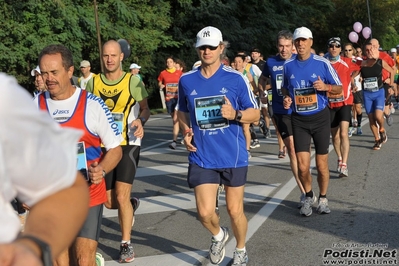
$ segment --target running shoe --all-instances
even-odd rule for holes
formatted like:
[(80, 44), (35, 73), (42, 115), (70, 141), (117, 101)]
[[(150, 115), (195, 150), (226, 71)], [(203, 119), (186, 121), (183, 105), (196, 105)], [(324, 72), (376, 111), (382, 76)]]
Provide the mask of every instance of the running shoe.
[(375, 140), (375, 143), (373, 147), (373, 150), (380, 150), (381, 146), (381, 141), (379, 140)]
[(306, 194), (305, 193), (301, 193), (300, 200), (298, 204), (298, 209), (302, 208), (303, 205), (306, 197)]
[(341, 172), (342, 160), (338, 160), (337, 163), (337, 172), (340, 173)]
[(139, 208), (140, 204), (140, 199), (135, 197), (132, 197), (130, 200), (131, 203), (133, 208), (133, 212), (134, 212)]
[(392, 103), (391, 102), (390, 107), (391, 114), (394, 114), (395, 112), (394, 104)]
[(329, 214), (331, 212), (328, 205), (328, 199), (326, 198), (319, 198), (319, 204), (316, 210), (319, 214)]
[(120, 245), (119, 262), (122, 263), (128, 263), (133, 261), (134, 259), (135, 254), (131, 243), (123, 243)]
[(348, 134), (349, 137), (352, 137), (353, 131), (353, 127), (349, 127)]
[(346, 164), (342, 164), (341, 169), (339, 176), (340, 177), (348, 177), (348, 169)]
[(266, 134), (265, 138), (271, 138), (272, 137), (271, 132), (269, 128), (265, 128), (268, 130), (266, 130)]
[(381, 144), (384, 143), (386, 143), (388, 139), (387, 136), (385, 129), (383, 132), (379, 132), (380, 134), (380, 140)]
[(362, 135), (363, 134), (362, 129), (363, 128), (359, 127), (357, 129), (357, 135)]
[(393, 122), (393, 119), (391, 115), (385, 115), (386, 121), (388, 126), (392, 126)]
[(135, 222), (135, 215), (134, 215), (136, 210), (138, 209), (140, 205), (140, 201), (139, 198), (133, 197), (130, 199), (131, 204), (133, 208), (133, 213), (132, 226), (132, 228)]
[(248, 149), (247, 153), (248, 151), (248, 159), (251, 159), (252, 157), (250, 151)]
[(314, 194), (313, 198), (309, 197), (306, 197), (302, 206), (300, 210), (300, 214), (308, 217), (309, 216), (312, 214), (312, 206), (317, 200), (317, 198)]
[(260, 147), (260, 143), (259, 140), (255, 139), (256, 140), (253, 140), (251, 145), (250, 146), (251, 149), (259, 148)]
[(175, 150), (177, 145), (176, 146), (176, 141), (173, 141), (169, 146), (169, 148)]
[(236, 250), (233, 255), (233, 263), (230, 265), (235, 266), (246, 266), (248, 262), (248, 256), (246, 252), (240, 252)]
[(212, 242), (209, 250), (209, 254), (210, 262), (213, 264), (218, 264), (224, 259), (225, 253), (225, 246), (227, 241), (229, 237), (228, 231), (229, 230), (225, 227), (220, 228), (223, 230), (224, 235), (221, 241), (216, 241), (213, 236), (211, 240)]
[(285, 154), (284, 150), (279, 150), (278, 157), (279, 158), (285, 158)]
[(259, 129), (261, 133), (261, 134), (265, 135), (265, 134), (267, 130), (265, 122), (262, 117), (259, 122)]
[(103, 266), (105, 265), (105, 261), (102, 255), (103, 254), (101, 254), (97, 252), (95, 258), (96, 266)]

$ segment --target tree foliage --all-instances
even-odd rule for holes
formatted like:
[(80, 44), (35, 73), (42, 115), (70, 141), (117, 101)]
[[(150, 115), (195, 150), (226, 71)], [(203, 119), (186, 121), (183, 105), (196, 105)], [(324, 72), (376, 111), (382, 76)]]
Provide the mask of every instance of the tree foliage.
[[(133, 0), (97, 0), (101, 40), (101, 44), (110, 39), (125, 39), (130, 43), (132, 52), (130, 57), (123, 62), (123, 68), (127, 71), (132, 61), (139, 64), (150, 94), (151, 107), (160, 106), (156, 77), (165, 66), (166, 57), (172, 55), (183, 60), (189, 69), (198, 58), (193, 46), (197, 32), (203, 27), (211, 25), (221, 29), (225, 40), (231, 42), (227, 53), (231, 57), (239, 50), (249, 51), (254, 47), (260, 48), (266, 57), (277, 52), (275, 36), (279, 31), (285, 29), (293, 31), (298, 27), (305, 26), (312, 30), (314, 37), (314, 47), (316, 51), (325, 50), (328, 37), (339, 36), (346, 42), (354, 22), (358, 21), (369, 27), (367, 7), (367, 0), (278, 0)], [(101, 66), (97, 36), (94, 1), (90, 0), (0, 0), (0, 7), (4, 17), (1, 21), (0, 66), (2, 71), (16, 77), (21, 85), (31, 90), (33, 83), (29, 71), (36, 66), (38, 54), (47, 44), (62, 43), (71, 49), (74, 55), (75, 67), (75, 75), (79, 75), (79, 62), (85, 59), (91, 62), (93, 72), (101, 72)], [(369, 0), (373, 37), (378, 38), (382, 47), (386, 49), (396, 46), (399, 42), (398, 32), (399, 18), (395, 13), (399, 8), (399, 0), (385, 0), (377, 1)], [(359, 45), (365, 40), (360, 38)]]

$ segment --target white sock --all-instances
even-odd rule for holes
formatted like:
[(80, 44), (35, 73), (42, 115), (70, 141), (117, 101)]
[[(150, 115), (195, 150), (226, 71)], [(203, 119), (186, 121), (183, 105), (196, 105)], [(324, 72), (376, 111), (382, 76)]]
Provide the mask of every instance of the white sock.
[(122, 239), (121, 244), (129, 244), (132, 242), (129, 240), (127, 241), (123, 240)]
[(220, 241), (222, 240), (224, 236), (224, 233), (221, 227), (220, 230), (218, 234), (213, 236), (213, 237), (216, 241)]
[(244, 248), (236, 248), (236, 252), (244, 252), (245, 254), (246, 250), (245, 245)]

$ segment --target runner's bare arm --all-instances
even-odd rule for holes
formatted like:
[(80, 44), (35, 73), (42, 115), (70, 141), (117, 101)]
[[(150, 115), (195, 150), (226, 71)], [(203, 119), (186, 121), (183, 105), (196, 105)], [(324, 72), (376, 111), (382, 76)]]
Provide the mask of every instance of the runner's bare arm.
[[(61, 252), (69, 246), (75, 238), (85, 219), (88, 211), (89, 199), (87, 184), (82, 175), (78, 171), (75, 181), (71, 186), (45, 198), (40, 201), (32, 207), (26, 223), (23, 235), (29, 235), (34, 236), (49, 244), (51, 248), (53, 259), (57, 258)], [(32, 241), (28, 239), (18, 239), (11, 243), (15, 249), (21, 249), (21, 246), (26, 247), (35, 254), (39, 256), (40, 250), (38, 246)], [(62, 205), (62, 210), (59, 209)], [(13, 254), (8, 254), (8, 256)]]

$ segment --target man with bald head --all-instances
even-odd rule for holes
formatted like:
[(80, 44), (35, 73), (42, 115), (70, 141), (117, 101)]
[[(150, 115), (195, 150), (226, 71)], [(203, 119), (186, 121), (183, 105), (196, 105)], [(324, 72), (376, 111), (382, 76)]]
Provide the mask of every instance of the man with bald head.
[(138, 165), (139, 159), (141, 140), (144, 135), (143, 127), (150, 115), (150, 111), (147, 102), (148, 95), (143, 84), (137, 76), (124, 72), (121, 67), (121, 63), (124, 55), (118, 42), (111, 40), (104, 44), (102, 51), (102, 56), (103, 64), (105, 69), (104, 73), (92, 78), (87, 85), (86, 90), (102, 98), (108, 107), (117, 123), (124, 140), (121, 144), (123, 151), (122, 159), (113, 171), (109, 172), (106, 176), (107, 201), (104, 205), (109, 209), (118, 209), (118, 214), (121, 228), (122, 238), (120, 247), (119, 260), (120, 263), (127, 263), (134, 260), (134, 253), (131, 241), (131, 231), (134, 220), (134, 211), (139, 207), (139, 199), (131, 196), (132, 185)]
[[(385, 69), (383, 67), (382, 71), (382, 75), (383, 85), (385, 93), (385, 100), (384, 115), (385, 115), (388, 126), (392, 126), (393, 120), (390, 114), (391, 95), (394, 93), (393, 88), (393, 87), (389, 85), (391, 83), (389, 79), (394, 79), (394, 77), (391, 77), (389, 72)], [(378, 60), (377, 59), (379, 58), (386, 62), (390, 67), (394, 68), (394, 69), (396, 73), (396, 67), (395, 62), (386, 52), (380, 51), (377, 53), (378, 57), (374, 59)], [(370, 42), (373, 48), (379, 50), (380, 47), (379, 42), (377, 39), (373, 38)]]

